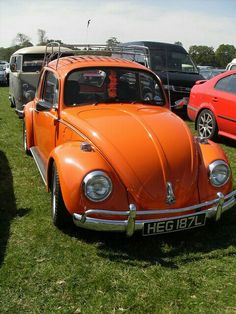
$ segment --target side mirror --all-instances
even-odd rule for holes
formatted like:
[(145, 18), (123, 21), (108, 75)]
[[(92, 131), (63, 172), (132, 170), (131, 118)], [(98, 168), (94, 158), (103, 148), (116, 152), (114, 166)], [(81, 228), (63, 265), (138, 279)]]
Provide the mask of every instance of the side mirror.
[(16, 64), (17, 63), (14, 63), (10, 65), (10, 69), (12, 72), (16, 72), (17, 69)]
[(36, 111), (40, 112), (42, 111), (46, 111), (50, 110), (51, 107), (47, 105), (44, 101), (38, 101), (36, 104)]

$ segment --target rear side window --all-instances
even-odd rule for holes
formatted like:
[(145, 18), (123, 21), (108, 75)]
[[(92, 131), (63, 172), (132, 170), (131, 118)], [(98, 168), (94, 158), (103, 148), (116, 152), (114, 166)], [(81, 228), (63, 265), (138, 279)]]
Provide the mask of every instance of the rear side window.
[(221, 79), (216, 83), (215, 88), (215, 89), (219, 90), (236, 94), (236, 75), (234, 74), (235, 75), (230, 75)]

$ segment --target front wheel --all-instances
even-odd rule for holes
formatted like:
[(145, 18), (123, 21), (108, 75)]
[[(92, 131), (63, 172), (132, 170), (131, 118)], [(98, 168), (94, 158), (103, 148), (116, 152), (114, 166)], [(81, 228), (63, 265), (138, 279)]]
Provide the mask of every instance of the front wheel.
[(216, 137), (217, 133), (217, 125), (216, 120), (214, 115), (210, 110), (206, 109), (205, 108), (199, 115), (197, 119), (197, 131), (199, 136), (203, 138), (210, 139), (212, 139)]
[(59, 179), (59, 177), (55, 163), (53, 164), (52, 175), (51, 193), (52, 207), (52, 220), (54, 225), (60, 229), (64, 228), (70, 225), (71, 225), (72, 221), (71, 215), (70, 215), (65, 206), (62, 195), (61, 190)]

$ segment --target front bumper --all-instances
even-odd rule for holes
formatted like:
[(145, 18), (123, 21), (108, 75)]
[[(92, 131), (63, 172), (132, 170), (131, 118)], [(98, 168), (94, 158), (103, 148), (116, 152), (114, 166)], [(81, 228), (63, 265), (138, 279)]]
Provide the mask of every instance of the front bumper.
[[(175, 214), (175, 215), (179, 213), (179, 217), (187, 217), (191, 215), (184, 215), (185, 211), (186, 212), (192, 211), (196, 213), (206, 213), (206, 217), (215, 219), (217, 222), (221, 217), (222, 213), (226, 211), (232, 207), (236, 204), (236, 190), (235, 190), (228, 194), (226, 196), (219, 192), (214, 200), (204, 202), (200, 204), (195, 205), (183, 208), (172, 209), (162, 210), (153, 210), (137, 211), (135, 204), (129, 204), (129, 211), (115, 211), (96, 209), (90, 209), (86, 210), (84, 214), (73, 213), (73, 220), (76, 226), (88, 229), (93, 230), (101, 231), (126, 232), (127, 236), (132, 236), (136, 230), (142, 230), (144, 227), (144, 223), (147, 223), (164, 220), (167, 218), (157, 219), (136, 220), (137, 216), (171, 214)], [(115, 220), (90, 217), (95, 214), (102, 217), (106, 215), (113, 216), (124, 216), (125, 220)]]

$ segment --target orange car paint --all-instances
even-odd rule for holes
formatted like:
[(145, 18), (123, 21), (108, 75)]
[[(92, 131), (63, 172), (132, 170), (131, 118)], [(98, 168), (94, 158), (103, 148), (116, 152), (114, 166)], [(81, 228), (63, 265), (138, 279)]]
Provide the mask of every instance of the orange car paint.
[[(82, 213), (88, 208), (127, 211), (130, 198), (135, 202), (138, 210), (178, 208), (189, 206), (215, 197), (218, 191), (227, 194), (232, 190), (232, 179), (222, 188), (216, 188), (211, 185), (208, 178), (208, 165), (216, 159), (228, 161), (222, 150), (215, 143), (200, 144), (194, 139), (185, 123), (168, 109), (166, 98), (164, 107), (155, 106), (139, 103), (134, 104), (122, 103), (112, 104), (102, 103), (96, 106), (93, 104), (84, 106), (68, 107), (64, 105), (64, 86), (67, 75), (72, 71), (79, 68), (87, 68), (96, 66), (130, 68), (143, 70), (151, 73), (151, 71), (139, 64), (124, 60), (99, 57), (67, 57), (59, 60), (57, 68), (57, 61), (53, 61), (42, 71), (52, 71), (58, 79), (59, 85), (58, 108), (52, 108), (42, 114), (35, 110), (37, 104), (40, 100), (40, 92), (44, 82), (42, 74), (39, 88), (35, 100), (26, 105), (24, 111), (25, 122), (27, 130), (27, 141), (28, 149), (34, 146), (38, 148), (47, 172), (47, 186), (50, 190), (51, 170), (52, 162), (56, 163), (60, 179), (62, 194), (67, 210), (71, 213)], [(101, 170), (109, 175), (113, 183), (113, 191), (109, 198), (104, 201), (95, 204), (84, 196), (82, 183), (84, 176), (92, 170)], [(166, 182), (171, 182), (174, 188), (176, 202), (171, 205), (166, 204)], [(92, 151), (87, 152), (80, 149), (81, 142), (91, 143)], [(110, 94), (114, 93), (114, 81), (111, 81)], [(149, 218), (158, 217), (149, 214)], [(160, 217), (167, 217), (163, 213)]]

